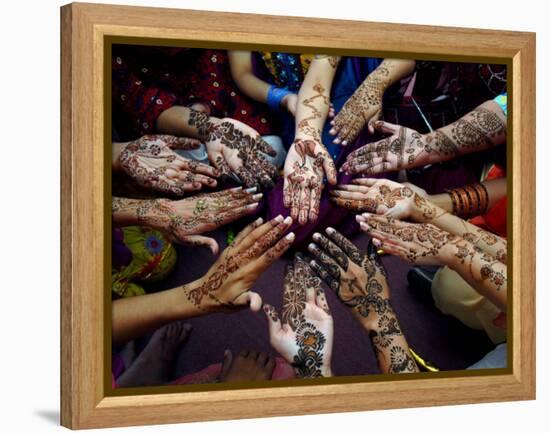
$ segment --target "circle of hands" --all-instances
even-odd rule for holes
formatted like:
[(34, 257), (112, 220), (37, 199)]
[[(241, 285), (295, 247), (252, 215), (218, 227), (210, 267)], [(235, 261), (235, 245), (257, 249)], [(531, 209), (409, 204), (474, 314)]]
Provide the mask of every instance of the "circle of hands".
[(336, 184), (336, 168), (327, 150), (321, 142), (308, 139), (296, 139), (292, 145), (287, 156), (284, 167), (284, 176), (283, 199), (284, 206), (291, 209), (291, 217), (303, 226), (308, 222), (314, 222), (318, 219), (321, 196), (324, 186), (323, 181), (325, 174), (329, 183)]
[(219, 175), (219, 171), (213, 167), (183, 157), (177, 154), (174, 150), (191, 150), (198, 149), (201, 144), (199, 140), (185, 137), (177, 137), (169, 135), (146, 135), (128, 143), (122, 151), (119, 158), (120, 164), (125, 173), (136, 181), (139, 185), (160, 192), (181, 196), (187, 192), (200, 190), (203, 186), (214, 187), (218, 184), (216, 179)]
[[(272, 305), (264, 304), (263, 309), (267, 317), (271, 345), (293, 366), (298, 377), (319, 377), (333, 375), (330, 368), (333, 340), (333, 320), (321, 282), (325, 282), (356, 317), (368, 320), (378, 320), (391, 310), (390, 295), (385, 272), (374, 248), (379, 247), (412, 263), (429, 265), (441, 263), (440, 256), (450, 244), (456, 243), (456, 237), (428, 223), (412, 224), (400, 219), (430, 220), (435, 212), (426, 198), (426, 192), (412, 185), (373, 179), (355, 179), (351, 185), (341, 185), (331, 193), (331, 201), (354, 212), (366, 212), (357, 216), (360, 228), (374, 238), (366, 253), (359, 251), (352, 242), (332, 228), (328, 228), (325, 234), (315, 233), (308, 249), (314, 258), (309, 263), (299, 254), (285, 270), (281, 316)], [(145, 136), (127, 145), (119, 158), (125, 172), (143, 186), (177, 195), (217, 185), (216, 177), (235, 174), (249, 189), (238, 188), (200, 195), (177, 201), (153, 200), (157, 207), (147, 216), (175, 239), (183, 242), (209, 245), (215, 253), (219, 249), (214, 240), (197, 235), (238, 219), (254, 210), (262, 196), (257, 187), (272, 187), (277, 174), (275, 167), (266, 161), (264, 155), (274, 156), (275, 152), (252, 128), (233, 119), (216, 119), (194, 111), (189, 122), (196, 125), (213, 167), (180, 157), (174, 149), (198, 149), (200, 140), (163, 135)], [(248, 307), (255, 312), (262, 308), (262, 298), (250, 288), (264, 270), (287, 250), (294, 240), (294, 233), (285, 234), (295, 219), (301, 225), (317, 221), (324, 175), (331, 184), (336, 184), (336, 167), (321, 141), (296, 139), (289, 151), (284, 168), (284, 205), (291, 209), (291, 217), (278, 217), (265, 223), (260, 219), (245, 228), (225, 250), (198, 284), (184, 287), (185, 295), (197, 308), (215, 311), (232, 311)], [(443, 148), (432, 137), (423, 135), (414, 130), (378, 120), (382, 109), (382, 95), (374, 88), (364, 87), (350, 98), (332, 122), (331, 134), (338, 136), (333, 142), (345, 145), (354, 140), (367, 123), (371, 133), (378, 131), (390, 136), (360, 148), (350, 154), (340, 170), (350, 173), (374, 174), (429, 164), (430, 153)]]
[(282, 312), (280, 317), (274, 307), (265, 303), (263, 309), (267, 317), (270, 340), (271, 345), (293, 366), (297, 377), (306, 378), (327, 377), (332, 375), (331, 368), (331, 359), (333, 340), (333, 321), (324, 291), (321, 287), (321, 279), (315, 275), (306, 261), (301, 256), (296, 255), (292, 265), (287, 265), (285, 270)]

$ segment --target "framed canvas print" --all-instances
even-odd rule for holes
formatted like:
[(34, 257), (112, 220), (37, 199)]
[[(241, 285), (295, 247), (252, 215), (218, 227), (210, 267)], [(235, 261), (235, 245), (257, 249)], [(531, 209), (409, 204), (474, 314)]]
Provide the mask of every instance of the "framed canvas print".
[(530, 399), (535, 398), (535, 35), (527, 33), (71, 3), (61, 8), (62, 95), (62, 258), (61, 423), (71, 429)]

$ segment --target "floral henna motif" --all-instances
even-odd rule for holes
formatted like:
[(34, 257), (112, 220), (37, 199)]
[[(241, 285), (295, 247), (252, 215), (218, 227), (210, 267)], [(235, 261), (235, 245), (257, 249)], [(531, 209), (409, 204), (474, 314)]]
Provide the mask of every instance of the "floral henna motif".
[(379, 318), (377, 325), (378, 325), (377, 331), (371, 330), (369, 334), (372, 342), (376, 347), (386, 348), (390, 346), (393, 341), (395, 336), (401, 336), (403, 335), (396, 317), (392, 317), (385, 315)]
[[(314, 236), (314, 240), (319, 244), (320, 248), (314, 244), (310, 245), (310, 250), (317, 259), (311, 262), (311, 266), (318, 274), (336, 293), (342, 302), (360, 316), (366, 318), (372, 313), (379, 315), (384, 314), (390, 307), (389, 299), (387, 295), (387, 284), (385, 272), (374, 249), (371, 245), (366, 253), (361, 253), (349, 240), (333, 229), (329, 229), (328, 233), (331, 240), (317, 233)], [(326, 272), (319, 272), (322, 268)]]
[(310, 126), (310, 121), (322, 118), (322, 113), (315, 104), (316, 100), (320, 99), (323, 105), (328, 107), (330, 103), (329, 97), (325, 94), (325, 88), (320, 84), (318, 83), (313, 86), (314, 95), (302, 101), (303, 105), (311, 110), (311, 114), (300, 121), (297, 126), (297, 131), (298, 131), (312, 138), (317, 141), (321, 142), (320, 129)]
[(292, 364), (298, 377), (307, 378), (312, 378), (323, 377), (322, 371), (323, 363), (323, 351), (326, 341), (325, 336), (317, 328), (313, 323), (305, 321), (300, 323), (296, 331), (296, 343), (298, 347), (297, 353), (294, 357)]
[(159, 191), (182, 196), (188, 190), (199, 189), (202, 183), (212, 186), (216, 185), (216, 180), (198, 173), (206, 173), (210, 170), (212, 175), (218, 175), (219, 173), (198, 162), (186, 159), (175, 153), (173, 148), (188, 149), (196, 149), (201, 143), (197, 140), (188, 138), (163, 135), (146, 135), (137, 140), (128, 143), (122, 151), (119, 157), (119, 162), (124, 172), (135, 180), (139, 185)]
[(273, 187), (273, 180), (277, 175), (277, 169), (265, 159), (264, 154), (275, 157), (276, 153), (268, 143), (247, 127), (231, 119), (214, 120), (203, 113), (191, 109), (189, 116), (189, 125), (195, 127), (200, 137), (206, 144), (208, 148), (216, 150), (213, 162), (226, 174), (231, 170), (235, 172), (246, 186), (255, 186), (258, 182), (267, 187)]
[(293, 330), (296, 330), (301, 321), (305, 304), (305, 291), (298, 289), (295, 284), (294, 273), (294, 266), (290, 265), (285, 268), (284, 285), (282, 319), (283, 323), (287, 323)]
[(393, 374), (398, 373), (415, 372), (419, 371), (414, 360), (410, 355), (403, 347), (399, 346), (393, 346), (390, 350), (390, 363), (389, 372)]
[(342, 109), (336, 116), (333, 123), (335, 129), (344, 140), (348, 142), (354, 140), (364, 127), (366, 123), (374, 117), (378, 117), (382, 108), (382, 101), (385, 90), (389, 82), (389, 70), (385, 65), (381, 65), (374, 71), (373, 71), (348, 100), (344, 105)]
[[(322, 279), (326, 281), (335, 292), (341, 301), (351, 309), (356, 317), (364, 324), (367, 329), (381, 367), (391, 373), (410, 372), (418, 371), (413, 360), (412, 364), (405, 363), (406, 357), (397, 357), (390, 354), (406, 353), (406, 342), (390, 302), (386, 274), (371, 241), (365, 253), (359, 251), (356, 246), (334, 229), (328, 228), (327, 233), (330, 239), (316, 233), (313, 238), (320, 247), (310, 246), (310, 250), (316, 258), (310, 264)], [(326, 276), (331, 276), (327, 281)]]
[(261, 194), (254, 195), (255, 189), (243, 190), (238, 188), (212, 193), (206, 193), (175, 201), (164, 199), (142, 200), (113, 198), (112, 205), (113, 215), (123, 212), (132, 216), (138, 224), (153, 227), (163, 231), (176, 240), (184, 241), (186, 236), (198, 234), (213, 230), (250, 212), (256, 207)]

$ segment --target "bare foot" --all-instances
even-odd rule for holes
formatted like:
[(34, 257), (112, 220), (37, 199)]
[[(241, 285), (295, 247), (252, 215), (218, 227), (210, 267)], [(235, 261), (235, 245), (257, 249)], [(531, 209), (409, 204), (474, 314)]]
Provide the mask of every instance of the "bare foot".
[(262, 352), (244, 350), (234, 360), (231, 351), (226, 350), (224, 354), (224, 360), (220, 377), (220, 382), (238, 382), (251, 381), (270, 380), (275, 366), (275, 359)]
[(182, 321), (177, 321), (164, 326), (160, 328), (155, 332), (146, 346), (131, 365), (117, 380), (117, 387), (129, 387), (148, 386), (164, 384), (171, 380), (174, 368), (174, 362), (177, 350), (181, 343), (185, 341), (191, 330), (191, 325), (183, 323)]

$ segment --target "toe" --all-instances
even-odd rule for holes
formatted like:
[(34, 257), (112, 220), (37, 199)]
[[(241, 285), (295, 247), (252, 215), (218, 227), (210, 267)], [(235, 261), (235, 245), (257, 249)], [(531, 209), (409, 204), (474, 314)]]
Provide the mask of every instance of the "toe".
[(225, 379), (230, 369), (233, 362), (233, 356), (232, 352), (228, 349), (227, 348), (224, 352), (224, 356), (220, 376), (221, 380)]
[(267, 360), (268, 360), (268, 356), (266, 353), (262, 352), (261, 351), (258, 355), (257, 359), (257, 363), (260, 367), (264, 367)]

